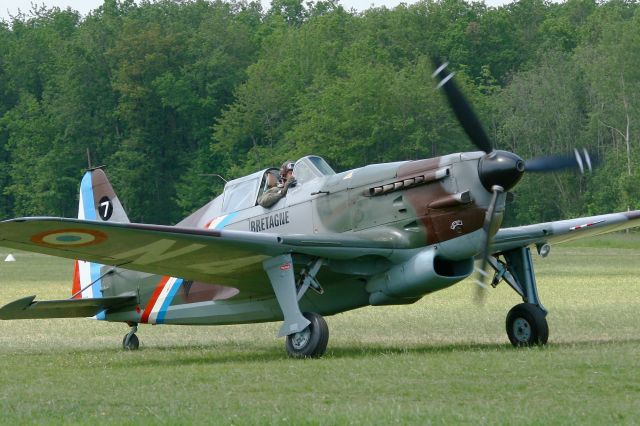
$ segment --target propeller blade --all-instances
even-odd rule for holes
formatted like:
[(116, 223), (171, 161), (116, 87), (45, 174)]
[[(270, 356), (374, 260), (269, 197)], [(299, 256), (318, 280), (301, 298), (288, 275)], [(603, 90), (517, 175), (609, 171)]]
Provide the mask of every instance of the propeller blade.
[(448, 73), (446, 69), (449, 63), (443, 63), (438, 59), (433, 60), (436, 69), (432, 75), (433, 78), (437, 78), (439, 82), (437, 88), (443, 88), (449, 103), (458, 120), (462, 126), (465, 132), (475, 146), (486, 153), (490, 153), (494, 150), (491, 142), (488, 138), (477, 116), (474, 112), (471, 106), (457, 87), (452, 78), (455, 73)]
[(490, 274), (486, 272), (488, 260), (491, 255), (490, 251), (492, 238), (496, 231), (497, 222), (495, 220), (496, 205), (499, 195), (505, 190), (500, 186), (495, 184), (492, 188), (492, 198), (488, 209), (485, 215), (485, 219), (483, 225), (483, 229), (485, 238), (482, 255), (481, 267), (476, 269), (477, 275), (474, 281), (477, 285), (476, 296), (476, 300), (480, 302), (484, 301), (484, 291), (487, 287), (485, 283), (486, 278), (488, 278)]
[(573, 153), (562, 155), (555, 155), (535, 158), (525, 161), (525, 172), (547, 172), (568, 169), (579, 169), (581, 174), (584, 174), (587, 170), (591, 172), (594, 164), (585, 148), (581, 152), (576, 149), (575, 148)]

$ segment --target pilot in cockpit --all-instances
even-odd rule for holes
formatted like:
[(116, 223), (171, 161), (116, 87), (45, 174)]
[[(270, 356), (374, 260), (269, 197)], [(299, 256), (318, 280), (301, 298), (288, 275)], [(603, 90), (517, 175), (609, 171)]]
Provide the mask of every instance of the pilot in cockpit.
[(293, 174), (294, 162), (288, 161), (282, 164), (280, 171), (280, 183), (274, 171), (269, 171), (266, 176), (268, 189), (263, 193), (257, 202), (263, 207), (270, 208), (286, 195), (289, 188), (295, 186), (297, 182)]

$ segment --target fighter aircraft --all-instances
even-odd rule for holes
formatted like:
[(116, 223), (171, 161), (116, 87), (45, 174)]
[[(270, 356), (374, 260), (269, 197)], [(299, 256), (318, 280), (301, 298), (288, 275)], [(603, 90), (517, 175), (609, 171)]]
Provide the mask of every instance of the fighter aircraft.
[[(472, 109), (447, 72), (447, 65), (438, 62), (434, 74), (471, 142), (481, 151), (457, 153), (435, 158), (370, 165), (337, 174), (321, 157), (310, 155), (295, 161), (294, 173), (298, 183), (270, 209), (256, 203), (266, 186), (267, 169), (227, 182), (222, 194), (174, 226), (131, 223), (101, 167), (88, 170), (81, 181), (78, 218), (28, 217), (0, 222), (0, 245), (77, 260), (70, 299), (37, 302), (32, 295), (0, 307), (0, 319), (83, 317), (127, 323), (130, 328), (122, 343), (126, 350), (140, 347), (136, 332), (139, 324), (211, 325), (283, 321), (278, 336), (286, 336), (286, 350), (290, 357), (319, 357), (325, 352), (330, 334), (323, 316), (371, 305), (398, 305), (414, 303), (426, 295), (457, 283), (474, 274), (480, 287), (505, 281), (523, 300), (507, 313), (506, 332), (514, 346), (544, 345), (548, 338), (547, 312), (539, 300), (531, 253), (532, 246), (544, 257), (552, 244), (639, 225), (640, 211), (626, 212), (500, 229), (509, 192), (525, 173), (575, 168), (584, 171), (592, 167), (587, 152), (524, 160), (514, 153), (494, 149)], [(480, 268), (474, 268), (475, 259), (480, 260)]]

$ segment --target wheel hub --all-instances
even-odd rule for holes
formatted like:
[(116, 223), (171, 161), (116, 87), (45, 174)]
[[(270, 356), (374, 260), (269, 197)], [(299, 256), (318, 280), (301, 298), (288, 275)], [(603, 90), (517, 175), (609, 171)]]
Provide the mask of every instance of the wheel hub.
[(311, 331), (309, 326), (302, 331), (294, 334), (291, 339), (292, 346), (297, 350), (301, 350), (309, 343), (311, 336)]
[(513, 329), (514, 335), (518, 341), (523, 342), (529, 342), (531, 335), (532, 331), (529, 322), (522, 318), (516, 318), (513, 324)]

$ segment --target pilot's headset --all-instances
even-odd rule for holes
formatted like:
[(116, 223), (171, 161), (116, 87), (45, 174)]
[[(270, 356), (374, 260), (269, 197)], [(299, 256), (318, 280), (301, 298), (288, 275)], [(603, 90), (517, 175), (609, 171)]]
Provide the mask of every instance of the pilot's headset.
[[(291, 171), (292, 172), (295, 165), (297, 164), (290, 160), (286, 160), (280, 167), (280, 182), (283, 186), (287, 180), (287, 173)], [(294, 181), (292, 186), (295, 186), (295, 181)]]
[(288, 160), (283, 163), (280, 169), (281, 181), (284, 183), (286, 176), (289, 171), (293, 171), (295, 164), (295, 162)]

